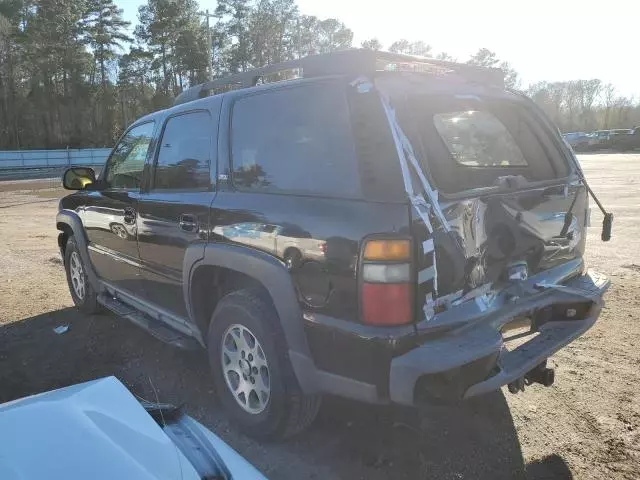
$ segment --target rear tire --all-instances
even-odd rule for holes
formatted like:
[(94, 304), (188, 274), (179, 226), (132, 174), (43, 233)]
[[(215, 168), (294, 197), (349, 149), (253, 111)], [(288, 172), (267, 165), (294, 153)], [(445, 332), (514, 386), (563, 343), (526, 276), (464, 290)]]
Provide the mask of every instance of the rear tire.
[(97, 300), (97, 295), (93, 290), (87, 276), (85, 266), (76, 243), (74, 237), (70, 236), (67, 241), (65, 249), (64, 262), (67, 280), (71, 296), (76, 306), (83, 312), (87, 314), (94, 314), (99, 312), (101, 308)]
[(316, 395), (308, 396), (302, 393), (287, 354), (288, 349), (274, 306), (261, 295), (259, 290), (249, 289), (232, 292), (221, 299), (213, 313), (208, 333), (208, 353), (218, 397), (231, 418), (244, 432), (255, 438), (270, 440), (286, 438), (299, 433), (312, 423), (318, 412), (322, 398)]
[(288, 270), (293, 270), (297, 268), (301, 265), (302, 261), (302, 254), (298, 249), (294, 248), (290, 248), (284, 255), (284, 259)]

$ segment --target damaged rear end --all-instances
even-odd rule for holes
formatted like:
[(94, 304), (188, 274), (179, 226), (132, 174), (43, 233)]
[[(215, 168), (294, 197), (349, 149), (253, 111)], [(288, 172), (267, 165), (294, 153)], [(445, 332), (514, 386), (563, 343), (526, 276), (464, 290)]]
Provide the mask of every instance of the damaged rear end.
[(609, 283), (603, 275), (586, 271), (583, 259), (589, 215), (588, 187), (571, 149), (567, 148), (556, 129), (529, 99), (496, 86), (422, 76), (416, 73), (381, 75), (375, 81), (396, 145), (407, 194), (411, 202), (411, 234), (414, 246), (415, 347), (392, 358), (389, 391), (391, 401), (403, 404), (457, 401), (507, 386), (514, 393), (531, 383), (553, 384), (554, 372), (546, 367), (546, 359), (594, 325), (602, 306), (602, 296)]

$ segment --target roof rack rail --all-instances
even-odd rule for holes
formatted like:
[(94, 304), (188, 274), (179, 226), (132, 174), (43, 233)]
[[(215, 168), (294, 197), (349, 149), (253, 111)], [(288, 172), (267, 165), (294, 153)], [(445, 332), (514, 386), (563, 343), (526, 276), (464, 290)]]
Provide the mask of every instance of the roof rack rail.
[(449, 74), (461, 76), (469, 81), (497, 86), (504, 87), (504, 73), (501, 69), (484, 67), (408, 55), (364, 49), (351, 49), (324, 54), (314, 55), (270, 65), (212, 80), (189, 88), (176, 97), (174, 105), (190, 102), (210, 95), (243, 88), (248, 88), (264, 83), (269, 83), (297, 78), (308, 78), (333, 75), (359, 75), (372, 74), (378, 71), (412, 71), (443, 76)]

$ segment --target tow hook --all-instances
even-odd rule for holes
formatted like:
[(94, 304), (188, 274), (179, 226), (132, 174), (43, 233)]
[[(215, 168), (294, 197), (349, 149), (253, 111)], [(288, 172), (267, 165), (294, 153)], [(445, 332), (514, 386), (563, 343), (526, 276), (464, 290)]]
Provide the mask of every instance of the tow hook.
[(530, 371), (523, 377), (517, 379), (507, 385), (509, 392), (515, 394), (520, 391), (524, 391), (526, 386), (536, 383), (542, 384), (546, 387), (553, 385), (555, 378), (555, 373), (554, 369), (546, 367), (546, 361), (545, 361)]
[(512, 382), (507, 385), (509, 392), (513, 394), (517, 394), (520, 390), (524, 392), (525, 388), (525, 377), (520, 377), (520, 378)]
[(554, 369), (546, 367), (546, 361), (545, 364), (537, 367), (529, 372), (525, 376), (525, 380), (527, 384), (536, 383), (542, 384), (546, 387), (553, 385), (555, 378), (555, 373)]

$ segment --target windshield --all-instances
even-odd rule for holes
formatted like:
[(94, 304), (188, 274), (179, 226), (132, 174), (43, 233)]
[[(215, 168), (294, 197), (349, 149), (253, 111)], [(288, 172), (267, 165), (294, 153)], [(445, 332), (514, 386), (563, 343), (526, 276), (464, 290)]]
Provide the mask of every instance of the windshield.
[(495, 116), (488, 112), (470, 110), (465, 112), (441, 113), (433, 116), (434, 124), (440, 136), (445, 143), (453, 159), (463, 166), (489, 167), (527, 166), (527, 162), (518, 146), (506, 127)]

